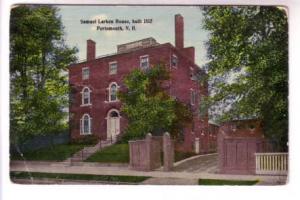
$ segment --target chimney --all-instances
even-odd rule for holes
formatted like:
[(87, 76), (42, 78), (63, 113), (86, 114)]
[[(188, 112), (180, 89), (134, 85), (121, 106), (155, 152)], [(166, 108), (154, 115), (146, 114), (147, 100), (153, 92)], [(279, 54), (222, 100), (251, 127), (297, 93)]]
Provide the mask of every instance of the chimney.
[(184, 48), (184, 23), (183, 18), (180, 14), (176, 14), (175, 17), (175, 46), (180, 49)]
[(87, 39), (87, 61), (94, 60), (95, 58), (96, 50), (95, 48), (96, 44), (93, 40), (89, 39), (88, 41)]

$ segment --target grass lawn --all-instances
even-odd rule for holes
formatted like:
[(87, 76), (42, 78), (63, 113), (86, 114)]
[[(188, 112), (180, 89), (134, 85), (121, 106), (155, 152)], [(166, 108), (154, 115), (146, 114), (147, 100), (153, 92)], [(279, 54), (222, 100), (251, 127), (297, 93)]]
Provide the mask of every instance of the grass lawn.
[[(129, 163), (129, 145), (127, 144), (116, 144), (99, 151), (94, 154), (86, 160), (84, 161), (89, 162), (93, 162), (112, 163)], [(185, 159), (192, 156), (196, 155), (195, 153), (179, 152), (175, 151), (175, 162)], [(161, 153), (162, 162), (163, 164), (163, 153)]]
[(141, 176), (126, 176), (106, 175), (102, 175), (82, 174), (74, 174), (54, 173), (47, 173), (31, 172), (30, 174), (27, 172), (11, 172), (10, 175), (11, 178), (22, 179), (30, 179), (31, 177), (39, 179), (43, 178), (56, 179), (77, 180), (98, 181), (116, 182), (131, 183), (139, 183), (151, 177)]
[(73, 155), (75, 153), (80, 150), (84, 147), (84, 145), (74, 144), (63, 144), (61, 145), (57, 145), (50, 147), (28, 152), (23, 153), (23, 157), (19, 154), (15, 154), (10, 156), (11, 160), (29, 160), (38, 161), (36, 160), (45, 161), (62, 161)]
[(255, 181), (249, 180), (250, 181), (238, 180), (228, 180), (212, 179), (199, 179), (198, 182), (199, 185), (254, 185), (259, 182), (257, 181), (259, 180), (253, 180)]
[(85, 161), (90, 162), (94, 162), (113, 163), (129, 163), (129, 145), (127, 144), (115, 144), (97, 152), (91, 156)]

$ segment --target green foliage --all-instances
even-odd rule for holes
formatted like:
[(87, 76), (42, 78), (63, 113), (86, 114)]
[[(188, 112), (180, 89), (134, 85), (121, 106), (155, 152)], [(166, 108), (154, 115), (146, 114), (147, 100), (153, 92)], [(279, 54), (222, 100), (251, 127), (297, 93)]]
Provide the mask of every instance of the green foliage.
[(76, 174), (56, 173), (52, 173), (32, 172), (10, 172), (10, 177), (14, 179), (32, 179), (30, 178), (44, 179), (46, 178), (53, 179), (78, 180), (95, 181), (115, 182), (128, 183), (138, 183), (144, 181), (151, 177), (141, 176), (125, 176), (119, 175), (121, 176), (115, 175), (105, 175), (85, 174)]
[(97, 136), (92, 134), (93, 135), (85, 135), (84, 137), (80, 138), (73, 139), (71, 142), (73, 144), (91, 145), (94, 145), (98, 143), (99, 142), (99, 138)]
[(21, 156), (19, 153), (11, 154), (10, 156), (11, 160), (32, 160), (51, 161), (63, 161), (70, 157), (75, 153), (79, 151), (85, 147), (87, 145), (67, 144), (63, 144), (59, 145), (56, 145), (49, 147), (36, 150), (32, 151), (24, 152)]
[(204, 28), (210, 32), (210, 37), (207, 44), (210, 63), (206, 66), (209, 72), (211, 97), (209, 101), (211, 104), (211, 113), (221, 121), (233, 119), (258, 118), (262, 120), (263, 125), (266, 135), (273, 141), (277, 143), (280, 150), (286, 150), (288, 130), (288, 26), (286, 13), (283, 9), (278, 7), (240, 6), (210, 6), (203, 9), (204, 17)]
[(97, 152), (91, 156), (85, 161), (89, 162), (94, 162), (113, 163), (129, 163), (129, 147), (128, 143), (124, 144), (116, 144), (108, 147), (104, 149)]
[(142, 71), (138, 69), (135, 70), (126, 77), (124, 82), (127, 88), (127, 91), (121, 91), (118, 95), (123, 103), (121, 110), (123, 114), (125, 114), (129, 121), (129, 124), (124, 134), (123, 140), (127, 140), (137, 138), (142, 138), (149, 132), (156, 134), (160, 134), (165, 131), (170, 132), (175, 138), (178, 134), (180, 129), (191, 121), (192, 117), (191, 111), (189, 110), (187, 106), (175, 99), (170, 97), (165, 91), (162, 86), (169, 78), (169, 74), (164, 65), (157, 65), (146, 71)]
[(235, 186), (244, 185), (254, 185), (258, 183), (260, 181), (256, 180), (228, 180), (212, 179), (199, 179), (198, 182), (199, 185), (237, 185)]
[(76, 60), (75, 54), (77, 50), (69, 47), (65, 45), (63, 35), (63, 26), (57, 13), (57, 8), (46, 6), (22, 6), (15, 7), (11, 10), (10, 33), (10, 78), (11, 82), (10, 95), (10, 124), (11, 142), (16, 143), (21, 142), (35, 135), (60, 132), (68, 127), (67, 122), (67, 113), (62, 111), (68, 106), (68, 95), (67, 66)]

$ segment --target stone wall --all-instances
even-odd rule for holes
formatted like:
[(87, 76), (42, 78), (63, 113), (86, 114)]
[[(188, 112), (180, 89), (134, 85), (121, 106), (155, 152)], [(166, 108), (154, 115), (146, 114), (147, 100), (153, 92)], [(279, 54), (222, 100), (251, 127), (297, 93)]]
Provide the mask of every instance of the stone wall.
[(165, 171), (169, 171), (173, 169), (174, 155), (174, 141), (170, 137), (169, 133), (165, 133), (163, 137), (152, 136), (149, 132), (146, 137), (146, 139), (142, 140), (129, 141), (130, 161), (130, 165), (131, 169), (143, 171), (150, 171), (155, 169), (161, 167), (162, 163), (162, 159), (161, 156), (163, 151), (164, 169)]

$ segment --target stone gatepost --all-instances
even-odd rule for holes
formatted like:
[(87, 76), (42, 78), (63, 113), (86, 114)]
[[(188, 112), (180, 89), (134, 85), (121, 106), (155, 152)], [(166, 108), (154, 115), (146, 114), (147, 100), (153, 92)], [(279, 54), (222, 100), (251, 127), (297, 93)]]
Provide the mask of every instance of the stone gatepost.
[(195, 153), (198, 154), (200, 153), (200, 140), (197, 136), (197, 138), (195, 138)]
[(146, 165), (146, 167), (147, 165), (146, 170), (151, 170), (151, 148), (152, 138), (152, 134), (150, 133), (149, 132), (146, 136), (145, 140), (146, 142), (146, 154), (144, 158), (146, 163), (147, 163)]
[(174, 145), (173, 141), (172, 141), (169, 133), (167, 131), (163, 136), (163, 145), (164, 163), (164, 168), (163, 166), (164, 171), (168, 171), (172, 170), (174, 161)]

